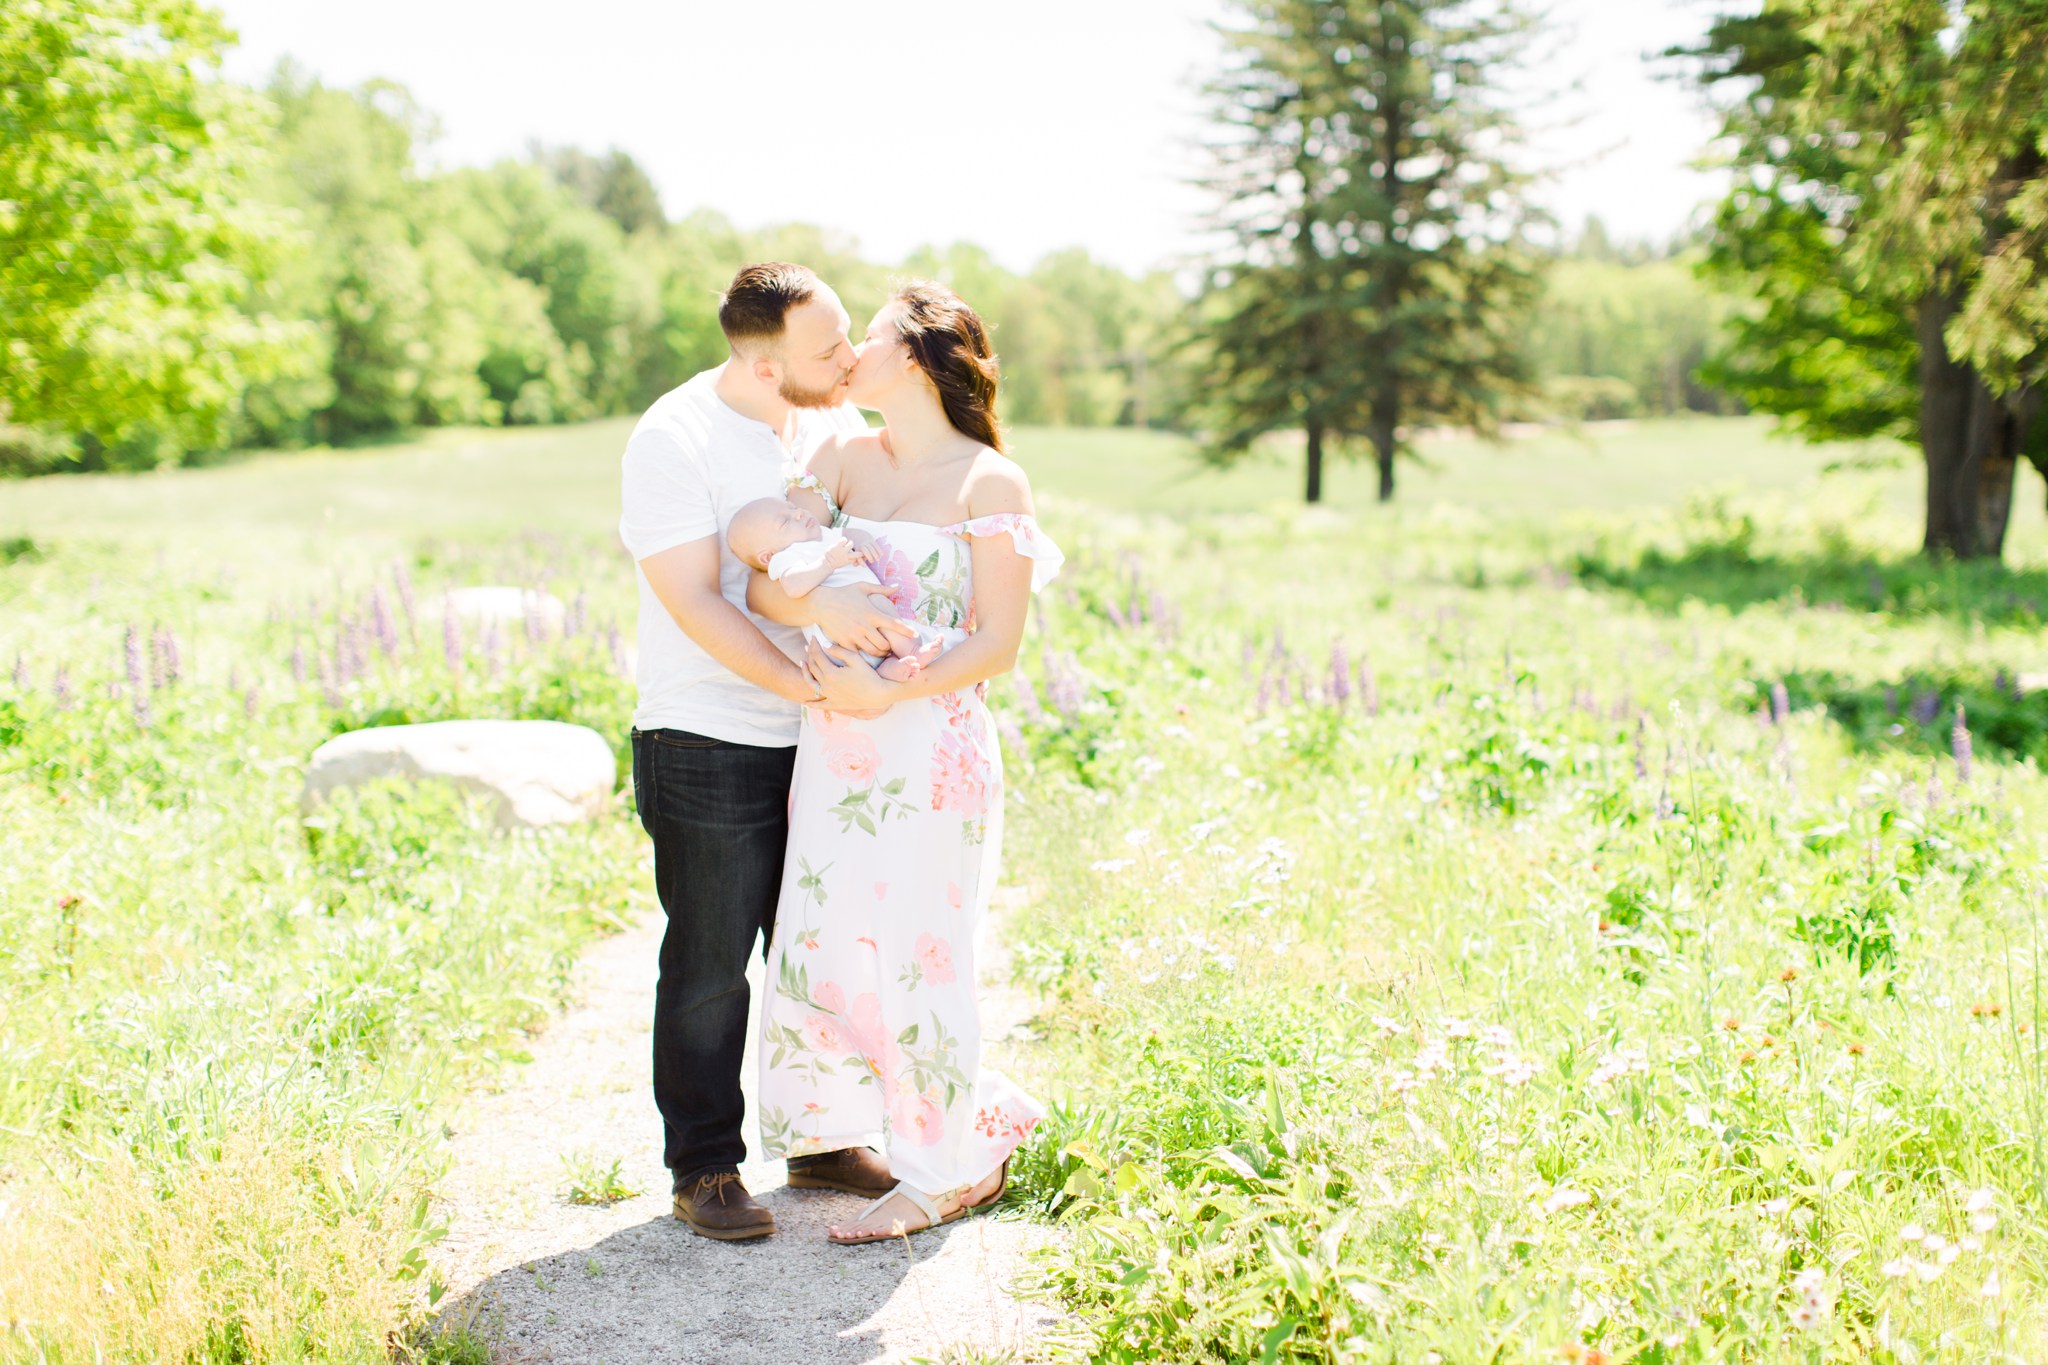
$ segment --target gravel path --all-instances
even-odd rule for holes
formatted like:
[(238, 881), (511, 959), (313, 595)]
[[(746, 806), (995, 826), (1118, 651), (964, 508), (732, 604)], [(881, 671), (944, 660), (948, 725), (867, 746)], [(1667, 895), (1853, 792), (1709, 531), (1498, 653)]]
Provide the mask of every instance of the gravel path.
[[(1054, 1309), (1016, 1297), (1010, 1288), (1028, 1253), (1054, 1233), (1012, 1214), (983, 1215), (908, 1239), (846, 1249), (825, 1242), (825, 1226), (850, 1217), (864, 1202), (850, 1195), (786, 1188), (782, 1163), (753, 1159), (741, 1167), (748, 1188), (775, 1213), (778, 1234), (752, 1243), (722, 1243), (698, 1237), (672, 1218), (649, 1082), (649, 1024), (662, 915), (658, 912), (589, 950), (577, 968), (578, 1004), (532, 1044), (533, 1061), (509, 1069), (497, 1090), (468, 1097), (451, 1118), (454, 1166), (442, 1190), (451, 1231), (434, 1258), (451, 1291), (438, 1312), (441, 1324), (469, 1324), (507, 1365), (546, 1361), (593, 1365), (941, 1360), (1041, 1360), (1062, 1326)], [(997, 1067), (1028, 1042), (1029, 1001), (992, 983), (1007, 979), (996, 912), (977, 935), (984, 1026)], [(566, 1155), (594, 1157), (601, 1169), (622, 1158), (626, 1185), (642, 1193), (604, 1208), (568, 1204)], [(752, 1027), (744, 1074), (749, 1147), (756, 1147), (753, 1111), (755, 1062)], [(758, 998), (762, 966), (757, 956), (750, 975)]]

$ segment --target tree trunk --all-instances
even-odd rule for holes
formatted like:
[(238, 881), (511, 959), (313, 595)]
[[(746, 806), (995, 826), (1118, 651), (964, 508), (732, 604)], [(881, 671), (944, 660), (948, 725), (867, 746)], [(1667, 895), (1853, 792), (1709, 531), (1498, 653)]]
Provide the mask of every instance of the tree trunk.
[(2017, 464), (2034, 401), (2031, 396), (2016, 405), (1996, 398), (1971, 367), (1949, 356), (1943, 331), (1960, 304), (1955, 292), (1943, 288), (1922, 298), (1916, 319), (1921, 395), (1920, 434), (1926, 471), (1926, 510), (1923, 553), (1967, 559), (2000, 556), (2009, 518)]
[(1320, 503), (1322, 495), (1322, 478), (1324, 459), (1324, 428), (1319, 421), (1311, 421), (1306, 424), (1307, 447), (1306, 456), (1307, 467), (1305, 501), (1310, 504)]
[(1384, 387), (1374, 398), (1368, 425), (1368, 435), (1375, 452), (1378, 469), (1378, 500), (1382, 503), (1391, 502), (1395, 489), (1394, 462), (1396, 452), (1399, 408), (1398, 393)]

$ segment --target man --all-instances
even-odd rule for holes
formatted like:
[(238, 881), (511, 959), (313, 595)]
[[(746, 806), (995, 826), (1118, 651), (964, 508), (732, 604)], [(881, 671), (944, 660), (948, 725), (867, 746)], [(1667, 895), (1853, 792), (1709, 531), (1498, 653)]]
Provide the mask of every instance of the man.
[[(725, 547), (726, 528), (736, 509), (757, 498), (783, 495), (785, 476), (825, 439), (866, 429), (844, 396), (855, 359), (846, 311), (830, 288), (802, 266), (769, 262), (740, 269), (720, 304), (730, 358), (659, 399), (638, 422), (623, 455), (621, 539), (639, 566), (638, 704), (632, 737), (635, 802), (654, 847), (657, 891), (668, 921), (660, 952), (653, 1039), (653, 1078), (676, 1217), (702, 1236), (734, 1241), (771, 1234), (774, 1217), (745, 1190), (736, 1169), (745, 1152), (740, 1076), (749, 1000), (745, 971), (756, 941), (771, 935), (787, 835), (787, 804), (801, 704), (819, 696), (800, 666), (802, 635), (751, 615), (745, 607), (748, 570)], [(831, 637), (887, 653), (883, 630), (904, 630), (877, 588), (817, 589), (810, 609)], [(893, 1186), (884, 1160), (869, 1148), (858, 1148), (790, 1162), (791, 1184), (875, 1195)]]

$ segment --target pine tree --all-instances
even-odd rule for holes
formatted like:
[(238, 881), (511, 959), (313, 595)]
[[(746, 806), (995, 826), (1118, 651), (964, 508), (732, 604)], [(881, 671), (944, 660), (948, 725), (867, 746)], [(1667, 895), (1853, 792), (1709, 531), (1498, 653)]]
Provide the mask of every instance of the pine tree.
[(1529, 391), (1520, 330), (1536, 289), (1535, 262), (1523, 236), (1535, 216), (1523, 197), (1529, 178), (1513, 161), (1521, 130), (1500, 89), (1500, 75), (1524, 50), (1534, 24), (1508, 0), (1240, 0), (1242, 23), (1222, 28), (1229, 59), (1209, 90), (1218, 135), (1211, 144), (1217, 168), (1204, 184), (1220, 201), (1215, 225), (1229, 233), (1233, 247), (1211, 269), (1200, 314), (1200, 343), (1208, 352), (1209, 459), (1232, 462), (1268, 433), (1299, 428), (1307, 442), (1306, 499), (1320, 500), (1326, 455), (1366, 443), (1378, 463), (1380, 500), (1390, 499), (1405, 429), (1419, 422), (1448, 422), (1494, 432), (1504, 403)]

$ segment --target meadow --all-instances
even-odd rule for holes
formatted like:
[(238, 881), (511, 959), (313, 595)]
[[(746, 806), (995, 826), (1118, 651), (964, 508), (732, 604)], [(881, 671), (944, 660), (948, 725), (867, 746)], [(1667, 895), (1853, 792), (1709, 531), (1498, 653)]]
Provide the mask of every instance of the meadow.
[[(1019, 974), (1045, 998), (1021, 1079), (1056, 1102), (1013, 1183), (1016, 1210), (1069, 1229), (1041, 1272), (1102, 1360), (2022, 1361), (2048, 1358), (2048, 1077), (2040, 935), (2048, 694), (2021, 681), (2048, 672), (2048, 525), (2030, 482), (2002, 570), (1913, 560), (1914, 471), (1896, 450), (1786, 445), (1748, 420), (1649, 423), (1492, 447), (1432, 440), (1391, 507), (1374, 507), (1364, 467), (1336, 469), (1327, 506), (1300, 508), (1285, 452), (1223, 474), (1197, 472), (1171, 436), (1025, 429), (1015, 441), (1071, 569), (1040, 602), (1020, 676), (996, 689), (1011, 769), (1006, 875), (1027, 893), (1009, 931)], [(322, 738), (371, 722), (494, 714), (578, 720), (624, 743), (631, 577), (611, 533), (621, 422), (135, 475), (56, 478), (0, 486), (0, 1215), (0, 1360), (365, 1361), (450, 1354), (425, 1335), (441, 1105), (502, 1069), (559, 1000), (574, 953), (652, 896), (628, 795), (596, 824), (542, 838), (492, 836), (477, 809), (383, 790), (301, 817), (297, 779)], [(543, 585), (571, 604), (566, 630), (445, 631), (436, 606), (446, 589), (490, 581)]]

